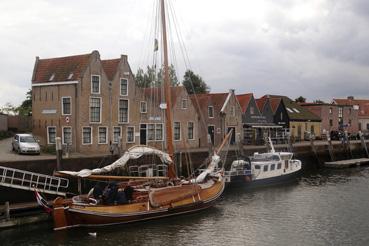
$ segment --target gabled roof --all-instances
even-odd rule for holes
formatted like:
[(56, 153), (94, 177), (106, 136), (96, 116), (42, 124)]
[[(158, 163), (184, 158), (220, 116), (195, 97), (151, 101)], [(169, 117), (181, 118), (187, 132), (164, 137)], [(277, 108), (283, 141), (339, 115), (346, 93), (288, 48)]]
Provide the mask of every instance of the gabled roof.
[(32, 83), (62, 82), (63, 81), (75, 81), (79, 79), (82, 73), (87, 66), (90, 60), (92, 53), (88, 54), (72, 56), (55, 58), (45, 59), (39, 59), (37, 58), (35, 66), (34, 75), (32, 79)]
[(236, 96), (242, 109), (242, 112), (245, 113), (247, 109), (252, 97), (253, 97), (253, 93), (246, 93), (248, 94), (244, 94), (238, 95)]
[(358, 117), (368, 117), (369, 115), (369, 100), (367, 99), (354, 99), (348, 98), (346, 99), (333, 99), (333, 102), (337, 104), (338, 105), (347, 105), (351, 106), (358, 105), (359, 107)]
[(109, 80), (111, 81), (113, 80), (116, 73), (118, 69), (118, 66), (121, 60), (119, 57), (118, 59), (102, 60), (101, 61), (103, 69)]
[[(303, 107), (286, 96), (274, 95), (268, 95), (271, 100), (271, 101), (275, 98), (279, 98), (283, 103), (285, 107), (288, 114), (288, 116), (290, 120), (303, 121), (307, 120), (314, 121), (321, 121), (320, 117), (317, 116), (311, 112), (306, 108)], [(274, 107), (272, 104), (272, 108)]]
[(269, 100), (273, 113), (275, 113), (278, 107), (281, 102), (281, 98), (270, 98)]
[(214, 110), (215, 113), (220, 112), (224, 105), (229, 94), (230, 93), (208, 93), (204, 94), (196, 94), (190, 95), (191, 101), (192, 99), (193, 104), (200, 115), (201, 115), (200, 108), (204, 109), (203, 110), (207, 109), (208, 106), (213, 106)]
[(262, 97), (260, 98), (255, 100), (256, 102), (256, 104), (260, 112), (264, 112), (263, 111), (264, 106), (267, 101), (267, 98), (266, 97)]

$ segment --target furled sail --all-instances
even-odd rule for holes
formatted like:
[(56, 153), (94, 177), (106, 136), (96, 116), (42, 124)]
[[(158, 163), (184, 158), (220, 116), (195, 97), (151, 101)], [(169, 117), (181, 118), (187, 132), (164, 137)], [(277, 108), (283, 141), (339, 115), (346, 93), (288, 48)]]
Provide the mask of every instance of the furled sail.
[(155, 155), (159, 157), (163, 163), (168, 164), (172, 163), (171, 157), (166, 153), (157, 149), (145, 146), (134, 146), (126, 151), (122, 157), (121, 157), (113, 163), (109, 165), (104, 167), (91, 170), (89, 169), (84, 169), (80, 171), (76, 172), (68, 171), (60, 171), (59, 173), (67, 174), (67, 175), (79, 177), (87, 177), (91, 175), (95, 175), (110, 172), (114, 170), (124, 168), (130, 159), (137, 159), (145, 155)]

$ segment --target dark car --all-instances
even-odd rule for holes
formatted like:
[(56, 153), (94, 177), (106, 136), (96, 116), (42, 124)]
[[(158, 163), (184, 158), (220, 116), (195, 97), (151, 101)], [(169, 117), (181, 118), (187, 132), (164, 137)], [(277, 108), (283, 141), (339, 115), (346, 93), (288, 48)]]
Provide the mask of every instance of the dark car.
[(332, 131), (331, 130), (330, 135), (331, 140), (340, 140), (344, 137), (344, 133), (341, 131)]

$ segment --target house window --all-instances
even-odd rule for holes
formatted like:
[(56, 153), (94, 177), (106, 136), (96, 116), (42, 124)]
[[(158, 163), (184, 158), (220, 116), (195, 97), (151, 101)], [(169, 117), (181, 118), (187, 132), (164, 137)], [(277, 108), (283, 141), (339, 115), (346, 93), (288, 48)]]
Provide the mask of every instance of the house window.
[(124, 100), (122, 99), (120, 100), (119, 101), (119, 122), (122, 123), (128, 123), (128, 100)]
[(314, 130), (314, 125), (311, 125), (310, 129), (311, 127), (310, 132), (311, 134), (315, 134), (315, 130), (314, 132), (315, 128)]
[(141, 101), (140, 104), (140, 112), (143, 113), (147, 113), (147, 102), (145, 101)]
[(250, 114), (254, 114), (254, 107), (250, 107)]
[(98, 143), (101, 144), (107, 144), (108, 140), (107, 142), (107, 127), (99, 127), (98, 130)]
[(91, 93), (94, 94), (100, 94), (100, 76), (98, 75), (92, 75), (91, 80)]
[(155, 140), (155, 124), (148, 124), (148, 131), (147, 140), (151, 141)]
[(157, 141), (162, 141), (163, 139), (163, 124), (159, 123), (157, 124), (156, 125), (156, 130), (155, 137)]
[(113, 130), (113, 143), (119, 143), (119, 139), (121, 138), (121, 127), (114, 127)]
[(358, 130), (363, 130), (362, 127), (361, 123), (359, 121), (358, 126)]
[(230, 110), (230, 115), (234, 117), (235, 115), (235, 108), (233, 105)]
[(188, 138), (189, 140), (193, 140), (194, 138), (194, 123), (192, 122), (188, 122)]
[(62, 140), (63, 138), (63, 144), (72, 144), (72, 128), (70, 127), (63, 127), (63, 135)]
[(214, 110), (213, 106), (208, 106), (208, 117), (210, 118), (214, 118)]
[(101, 98), (97, 98), (94, 97), (90, 98), (90, 122), (95, 123), (99, 123), (101, 120)]
[(367, 130), (369, 130), (369, 124), (367, 124), (366, 127)]
[(180, 130), (181, 132), (180, 126), (180, 122), (174, 122), (174, 140), (178, 140), (177, 141), (181, 139), (181, 137)]
[(350, 107), (349, 109), (349, 114), (353, 113), (352, 112), (352, 109)]
[(92, 144), (92, 128), (90, 127), (83, 127), (82, 132), (83, 130), (82, 135), (82, 144)]
[(329, 110), (329, 114), (332, 114), (332, 108), (330, 106)]
[(127, 96), (128, 94), (128, 80), (126, 79), (121, 79), (120, 82), (120, 95), (123, 96)]
[(71, 97), (62, 97), (62, 115), (71, 115)]
[(338, 112), (338, 116), (340, 119), (343, 115), (342, 110), (343, 112), (342, 107), (339, 107)]
[(281, 111), (280, 115), (280, 119), (282, 122), (283, 118), (283, 113)]
[(187, 109), (188, 107), (188, 100), (186, 99), (182, 99), (182, 109)]
[(331, 118), (329, 121), (329, 124), (332, 128), (333, 124), (333, 120)]
[(127, 143), (133, 143), (134, 141), (134, 127), (127, 127)]
[(349, 126), (351, 126), (352, 122), (351, 118), (350, 120), (349, 118), (348, 125)]
[(48, 140), (48, 144), (55, 144), (56, 132), (56, 127), (54, 126), (49, 126), (48, 128), (47, 126)]

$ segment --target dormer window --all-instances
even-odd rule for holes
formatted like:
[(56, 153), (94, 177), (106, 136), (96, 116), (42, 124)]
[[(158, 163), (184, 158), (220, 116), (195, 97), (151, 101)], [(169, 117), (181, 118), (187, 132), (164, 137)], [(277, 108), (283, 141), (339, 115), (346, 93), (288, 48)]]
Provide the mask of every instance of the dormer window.
[(72, 73), (70, 73), (68, 77), (68, 80), (71, 80), (74, 74)]
[(50, 76), (49, 81), (52, 81), (54, 79), (55, 75), (54, 73)]
[(213, 106), (208, 106), (208, 117), (210, 118), (214, 118), (214, 110)]
[(94, 94), (100, 94), (100, 76), (98, 75), (92, 75), (91, 80), (91, 93)]

